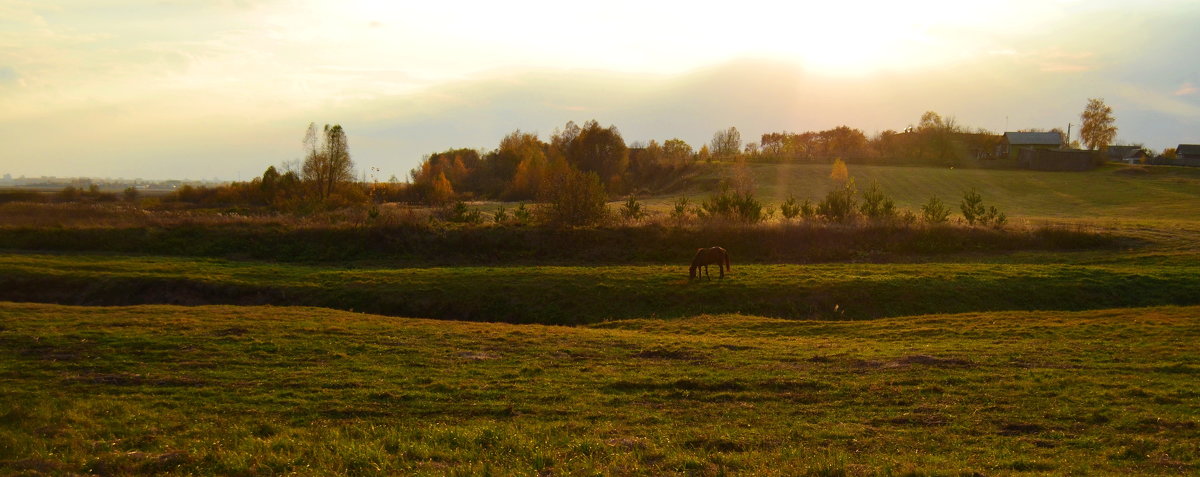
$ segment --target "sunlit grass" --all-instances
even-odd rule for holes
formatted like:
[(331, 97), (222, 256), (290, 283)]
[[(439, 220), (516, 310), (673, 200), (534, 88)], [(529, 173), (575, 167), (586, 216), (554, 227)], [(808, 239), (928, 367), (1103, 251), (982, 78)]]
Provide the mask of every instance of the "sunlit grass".
[(1200, 365), (1194, 342), (1200, 335), (1197, 308), (1122, 309), (1078, 313), (1022, 312), (909, 317), (861, 322), (788, 321), (738, 315), (609, 322), (592, 329), (416, 320), (291, 307), (164, 307), (73, 308), (49, 305), (2, 304), (0, 314), (0, 470), (58, 473), (183, 473), (272, 475), (282, 473), (701, 473), (737, 472), (774, 475), (907, 472), (994, 474), (1023, 470), (1054, 473), (1183, 472), (1195, 469), (1200, 425), (1193, 412), (1200, 404), (1194, 384)]
[[(1085, 219), (1094, 220), (1130, 219), (1169, 219), (1200, 220), (1200, 212), (1193, 206), (1200, 197), (1200, 168), (1172, 167), (1152, 167), (1147, 174), (1134, 175), (1118, 173), (1127, 166), (1107, 165), (1089, 172), (1056, 172), (924, 167), (880, 166), (849, 164), (849, 171), (861, 189), (874, 180), (901, 207), (917, 210), (932, 196), (937, 196), (955, 209), (966, 191), (976, 189), (987, 204), (996, 206), (1013, 218)], [(838, 184), (829, 179), (831, 164), (749, 164), (759, 196), (769, 203), (777, 205), (793, 194), (798, 200), (819, 201)], [(709, 168), (694, 180), (695, 186), (689, 190), (647, 201), (657, 210), (666, 211), (673, 196), (689, 196), (695, 201), (707, 196), (722, 179), (731, 176), (730, 165), (722, 164)]]

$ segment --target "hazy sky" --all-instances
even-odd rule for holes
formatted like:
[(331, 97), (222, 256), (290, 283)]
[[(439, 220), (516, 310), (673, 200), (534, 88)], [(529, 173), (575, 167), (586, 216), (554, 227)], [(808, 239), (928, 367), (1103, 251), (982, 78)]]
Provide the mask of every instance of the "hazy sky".
[(308, 122), (343, 124), (358, 169), (403, 177), (425, 154), (453, 147), (494, 148), (504, 134), (518, 128), (547, 136), (569, 120), (616, 124), (628, 142), (679, 137), (698, 147), (717, 130), (736, 125), (748, 142), (770, 131), (824, 129), (844, 124), (871, 132), (914, 124), (924, 110), (933, 110), (969, 126), (994, 130), (1077, 126), (1088, 97), (1102, 97), (1116, 112), (1119, 142), (1143, 143), (1155, 149), (1200, 141), (1200, 2), (1193, 0), (1143, 2), (1026, 0), (991, 2), (921, 0), (800, 2), (743, 1), (709, 5), (702, 2), (607, 1), (407, 2), (386, 1), (196, 0), (31, 1), (0, 0), (0, 175), (250, 179), (268, 166), (298, 158)]

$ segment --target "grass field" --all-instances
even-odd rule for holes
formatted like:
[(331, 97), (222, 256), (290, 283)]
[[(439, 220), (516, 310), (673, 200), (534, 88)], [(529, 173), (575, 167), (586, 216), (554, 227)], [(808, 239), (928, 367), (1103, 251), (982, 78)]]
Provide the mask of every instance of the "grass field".
[(161, 472), (256, 475), (345, 473), (504, 474), (664, 474), (855, 475), (877, 473), (929, 475), (1035, 473), (1113, 474), (1194, 472), (1200, 462), (1200, 395), (1194, 383), (1200, 373), (1200, 308), (1155, 308), (1078, 312), (1026, 312), (920, 316), (857, 322), (790, 321), (739, 315), (705, 315), (682, 320), (640, 319), (573, 328), (403, 319), (308, 308), (151, 306), (102, 308), (0, 303), (0, 472), (121, 474)]
[[(0, 475), (142, 474), (219, 475), (836, 475), (1197, 474), (1200, 470), (1200, 228), (1200, 171), (1162, 167), (1131, 175), (1112, 165), (1086, 174), (858, 166), (849, 169), (863, 186), (873, 177), (904, 207), (915, 208), (934, 194), (955, 208), (963, 190), (974, 188), (1014, 219), (1011, 230), (797, 226), (596, 228), (546, 232), (520, 228), (386, 228), (330, 223), (337, 215), (300, 219), (175, 210), (159, 217), (129, 208), (98, 208), (94, 218), (69, 205), (0, 205)], [(763, 198), (776, 205), (790, 193), (816, 201), (830, 186), (827, 165), (751, 165)], [(733, 248), (733, 271), (725, 280), (687, 281), (687, 251), (715, 240)], [(726, 173), (709, 170), (697, 182), (713, 186)], [(674, 197), (646, 199), (660, 213)], [(1068, 224), (1048, 229), (1027, 225), (1044, 221)], [(682, 193), (698, 200), (708, 193), (696, 188)]]
[[(1131, 167), (1122, 165), (1106, 165), (1089, 172), (1048, 172), (1021, 170), (958, 169), (923, 167), (875, 166), (850, 164), (848, 168), (860, 189), (876, 179), (882, 190), (894, 199), (898, 206), (916, 210), (932, 196), (936, 196), (956, 210), (965, 190), (977, 189), (987, 204), (996, 206), (1013, 218), (1036, 218), (1109, 220), (1118, 219), (1174, 219), (1199, 220), (1200, 214), (1194, 205), (1200, 200), (1200, 168), (1155, 166), (1130, 174)], [(830, 164), (750, 164), (749, 168), (760, 197), (776, 206), (793, 193), (798, 200), (820, 201), (836, 184), (829, 178)], [(730, 176), (728, 165), (706, 169), (697, 179), (698, 188), (680, 193), (695, 200), (703, 199), (721, 179)], [(665, 209), (670, 197), (651, 201), (659, 209)]]
[(100, 255), (0, 255), (0, 299), (32, 299), (71, 304), (141, 304), (145, 303), (309, 305), (394, 315), (518, 323), (573, 324), (643, 317), (679, 317), (707, 313), (741, 313), (790, 318), (863, 319), (916, 314), (972, 311), (1050, 309), (1073, 310), (1131, 306), (1200, 304), (1200, 263), (1161, 265), (961, 262), (791, 265), (787, 264), (738, 265), (726, 279), (690, 282), (684, 265), (433, 267), (348, 267), (336, 264), (303, 265), (211, 259)]

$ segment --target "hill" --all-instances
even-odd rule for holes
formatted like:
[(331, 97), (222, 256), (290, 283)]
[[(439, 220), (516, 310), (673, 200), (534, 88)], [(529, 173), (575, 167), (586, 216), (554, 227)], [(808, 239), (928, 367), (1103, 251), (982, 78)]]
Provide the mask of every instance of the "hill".
[[(1119, 165), (1106, 165), (1090, 172), (1055, 172), (1016, 170), (884, 166), (849, 164), (849, 171), (861, 189), (874, 180), (900, 206), (916, 210), (932, 196), (937, 196), (956, 210), (965, 190), (977, 189), (987, 204), (994, 205), (1012, 217), (1101, 220), (1124, 219), (1135, 220), (1158, 219), (1200, 220), (1200, 213), (1195, 205), (1200, 199), (1200, 168), (1158, 166), (1141, 168)], [(829, 179), (830, 164), (762, 164), (750, 163), (748, 168), (760, 195), (769, 203), (780, 204), (791, 193), (799, 200), (820, 201), (836, 184)], [(706, 167), (693, 181), (695, 185), (683, 194), (696, 199), (703, 198), (732, 174), (729, 163)], [(654, 202), (661, 207), (671, 198), (665, 197)]]

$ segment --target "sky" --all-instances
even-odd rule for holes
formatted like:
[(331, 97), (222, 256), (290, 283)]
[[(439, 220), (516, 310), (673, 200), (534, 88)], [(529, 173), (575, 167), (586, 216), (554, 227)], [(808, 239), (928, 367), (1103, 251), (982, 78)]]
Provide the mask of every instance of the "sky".
[(751, 0), (717, 3), (666, 1), (565, 2), (561, 1), (439, 2), (275, 0), (0, 0), (0, 175), (248, 180), (269, 167), (298, 159), (308, 123), (343, 125), (357, 169), (369, 178), (405, 177), (426, 154), (457, 147), (494, 149), (504, 135), (518, 129), (547, 137), (569, 121), (616, 125), (628, 143), (681, 138), (698, 148), (718, 130), (736, 126), (747, 143), (766, 132), (820, 130), (847, 124), (871, 134), (914, 124), (929, 109), (965, 125), (995, 131), (1077, 127), (1088, 98), (1099, 97), (1115, 110), (1118, 143), (1141, 143), (1155, 150), (1200, 140), (1200, 1), (1022, 0), (991, 2), (952, 0), (789, 2)]

